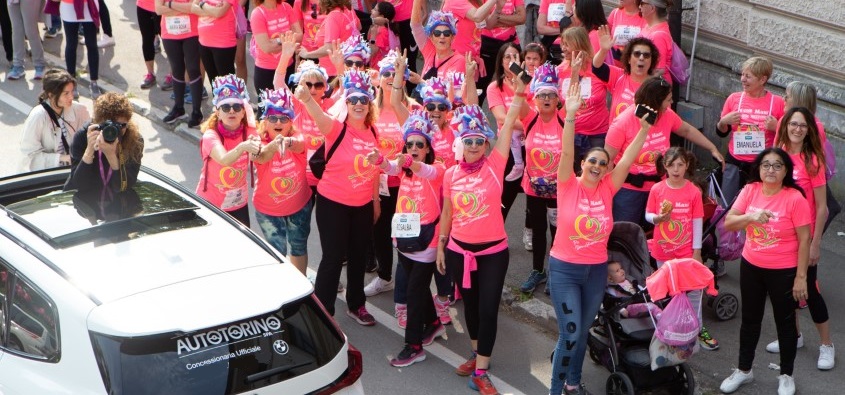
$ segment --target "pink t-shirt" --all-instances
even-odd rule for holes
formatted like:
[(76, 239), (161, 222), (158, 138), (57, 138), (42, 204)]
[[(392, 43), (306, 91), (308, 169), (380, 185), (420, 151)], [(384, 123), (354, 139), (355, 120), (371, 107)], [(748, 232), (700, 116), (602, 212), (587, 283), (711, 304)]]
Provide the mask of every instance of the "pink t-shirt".
[(501, 197), (503, 188), (504, 170), (508, 158), (503, 156), (494, 149), (489, 155), (479, 171), (472, 174), (468, 174), (462, 170), (460, 166), (454, 166), (445, 171), (443, 183), (443, 189), (444, 199), (449, 199), (452, 204), (452, 220), (451, 235), (454, 239), (468, 243), (478, 244), (491, 242), (507, 238), (501, 210)]
[[(327, 164), (322, 178), (317, 185), (318, 191), (321, 195), (335, 202), (351, 206), (362, 206), (373, 200), (374, 180), (379, 175), (379, 168), (367, 161), (366, 157), (377, 145), (377, 141), (373, 131), (369, 129), (358, 130), (347, 124), (345, 136)], [(332, 131), (326, 136), (326, 156), (329, 149), (339, 136), (345, 123), (335, 120)]]
[[(540, 3), (538, 13), (546, 15), (547, 21), (549, 26), (559, 29), (560, 25), (560, 21), (564, 15), (565, 11), (566, 0), (541, 0)], [(554, 42), (554, 44), (559, 44), (561, 38), (557, 37)]]
[[(580, 72), (580, 78), (581, 96), (583, 100), (582, 106), (576, 113), (576, 121), (575, 123), (576, 133), (589, 136), (604, 134), (608, 132), (609, 112), (606, 104), (607, 88), (607, 84), (594, 75), (591, 70)], [(560, 93), (565, 91), (569, 88), (571, 72), (568, 62), (564, 62), (557, 68), (560, 81), (560, 88), (558, 93), (561, 97), (561, 101), (565, 104), (565, 95)]]
[[(291, 30), (292, 24), (296, 22), (293, 18), (292, 8), (289, 4), (282, 2), (273, 9), (266, 8), (263, 4), (253, 10), (250, 16), (250, 24), (253, 35), (260, 34), (266, 34), (269, 40), (274, 40), (280, 37), (286, 32)], [(281, 57), (281, 52), (273, 54), (263, 52), (257, 44), (255, 64), (259, 68), (275, 70)]]
[(607, 246), (608, 238), (613, 227), (612, 208), (613, 195), (617, 192), (613, 187), (612, 179), (609, 173), (604, 177), (594, 189), (586, 188), (573, 173), (569, 179), (558, 187), (557, 203), (559, 207), (557, 221), (558, 226), (550, 253), (552, 257), (566, 262), (580, 264), (602, 264), (608, 261)]
[[(224, 166), (209, 157), (213, 148), (221, 144), (221, 137), (217, 131), (209, 129), (205, 131), (201, 139), (201, 156), (204, 162), (197, 188), (195, 193), (202, 197), (212, 204), (226, 211), (233, 211), (243, 207), (248, 203), (249, 154), (245, 152), (231, 166)], [(226, 151), (230, 151), (242, 142), (244, 138), (238, 137), (230, 139), (224, 139), (222, 143)], [(248, 128), (246, 137), (257, 135), (254, 129)], [(209, 176), (206, 184), (206, 174)]]
[(665, 261), (678, 258), (691, 258), (693, 253), (692, 249), (693, 235), (693, 219), (703, 219), (703, 203), (701, 190), (692, 182), (686, 181), (683, 187), (674, 190), (665, 180), (654, 185), (649, 194), (646, 208), (646, 212), (660, 214), (663, 201), (670, 201), (673, 206), (669, 221), (662, 222), (655, 227), (652, 239), (648, 240), (648, 246), (652, 256), (659, 261)]
[(442, 163), (447, 169), (455, 165), (457, 162), (453, 148), (455, 137), (452, 127), (447, 125), (446, 129), (436, 134), (432, 140), (432, 144), (435, 154), (435, 163)]
[(814, 156), (812, 161), (818, 168), (816, 176), (811, 176), (805, 164), (801, 154), (789, 154), (794, 164), (793, 176), (798, 186), (802, 188), (805, 194), (810, 209), (811, 217), (810, 229), (813, 236), (815, 230), (816, 212), (815, 193), (814, 188), (825, 186), (826, 184), (825, 168), (823, 164), (818, 164), (818, 158)]
[[(508, 41), (512, 37), (516, 38), (512, 41), (518, 44), (519, 40), (516, 31), (516, 27), (512, 26), (513, 27), (499, 27), (491, 29), (481, 29), (481, 35), (504, 41)], [(501, 12), (501, 15), (514, 15), (518, 7), (524, 7), (524, 0), (506, 0)]]
[[(180, 15), (162, 16), (161, 19), (160, 26), (162, 39), (175, 40), (180, 40), (198, 36), (199, 17), (194, 14), (178, 14)], [(174, 0), (174, 2), (181, 3), (188, 3), (192, 0)]]
[[(725, 101), (720, 118), (731, 112), (738, 111), (740, 115), (740, 125), (731, 125), (732, 130), (728, 145), (730, 154), (739, 161), (752, 162), (758, 153), (774, 145), (775, 130), (766, 130), (766, 117), (771, 115), (778, 119), (783, 118), (785, 105), (783, 98), (767, 91), (761, 98), (751, 98), (743, 92), (732, 93)], [(759, 147), (759, 140), (752, 137), (761, 133), (765, 134), (765, 146)], [(754, 153), (742, 154), (734, 153), (737, 149)], [(739, 137), (736, 133), (742, 133)]]
[[(439, 162), (432, 165), (436, 174), (433, 179), (427, 179), (417, 176), (409, 177), (400, 172), (401, 182), (397, 199), (396, 214), (409, 213), (420, 213), (420, 224), (430, 224), (438, 220), (441, 214), (442, 200), (441, 190), (443, 181), (443, 177), (446, 170), (445, 166)], [(434, 237), (428, 247), (436, 247), (438, 242), (437, 237)], [(435, 234), (439, 234), (439, 222)]]
[[(665, 152), (670, 146), (670, 134), (680, 128), (683, 122), (677, 114), (669, 108), (660, 115), (650, 129), (639, 155), (634, 161), (629, 171), (630, 174), (657, 175), (656, 161), (659, 155)], [(606, 140), (605, 144), (618, 150), (614, 163), (618, 163), (623, 154), (640, 130), (640, 122), (635, 113), (635, 107), (631, 106), (617, 117), (611, 125)], [(646, 181), (640, 189), (628, 183), (624, 184), (625, 189), (648, 192), (656, 182)]]
[(136, 0), (136, 4), (138, 7), (151, 12), (155, 12), (155, 0)]
[(435, 65), (436, 50), (434, 45), (429, 38), (422, 50), (424, 61), (423, 72), (419, 74), (422, 76), (426, 74), (426, 72), (436, 65), (438, 68), (437, 77), (445, 79), (449, 72), (459, 72), (464, 73), (466, 64), (464, 56), (456, 52), (446, 59), (437, 59)]
[(746, 240), (742, 254), (745, 259), (756, 266), (769, 269), (784, 269), (797, 267), (799, 244), (795, 228), (811, 224), (811, 215), (809, 205), (799, 191), (791, 188), (784, 188), (773, 196), (764, 196), (761, 182), (755, 182), (746, 185), (741, 191), (731, 209), (741, 214), (763, 210), (769, 210), (775, 215), (765, 224), (753, 222), (746, 226)]
[(398, 22), (405, 21), (410, 19), (413, 7), (413, 0), (384, 0), (388, 3), (393, 4), (395, 11), (395, 16), (393, 20), (394, 22)]
[[(329, 12), (319, 29), (315, 37), (315, 42), (319, 48), (336, 40), (343, 42), (355, 33), (359, 31), (357, 16), (353, 10), (347, 9), (336, 8)], [(319, 65), (324, 68), (329, 76), (336, 76), (337, 72), (329, 57), (326, 56), (319, 59)]]
[[(309, 160), (316, 151), (323, 143), (325, 139), (318, 129), (313, 119), (299, 100), (294, 100), (294, 110), (297, 115), (294, 120), (294, 126), (301, 135), (305, 144), (306, 154), (306, 159)], [(316, 186), (319, 180), (313, 174), (310, 169), (310, 165), (306, 164), (306, 177), (309, 186)], [(330, 97), (322, 100), (321, 108), (325, 111), (333, 105), (334, 101)]]
[[(301, 8), (303, 0), (295, 0), (292, 8), (293, 14), (293, 20), (300, 22), (303, 32), (302, 47), (309, 51), (313, 51), (323, 46), (322, 43), (317, 44), (316, 37), (319, 29), (327, 15), (322, 14), (317, 0), (313, 0), (309, 2), (311, 7), (306, 6), (306, 10), (304, 13)], [(316, 16), (314, 19), (312, 16)]]
[(198, 25), (199, 38), (200, 44), (206, 47), (219, 48), (231, 48), (237, 45), (236, 31), (235, 12), (234, 7), (240, 7), (238, 0), (207, 0), (205, 7), (214, 7), (225, 2), (229, 3), (231, 7), (224, 15), (219, 18), (207, 17), (200, 17)]
[(618, 67), (610, 66), (610, 72), (608, 82), (608, 88), (611, 93), (610, 123), (630, 106), (635, 105), (634, 97), (641, 84), (633, 80), (629, 74), (625, 74), (624, 70)]
[[(302, 209), (311, 196), (311, 190), (307, 184), (305, 175), (306, 159), (305, 153), (297, 153), (286, 151), (283, 156), (278, 151), (271, 161), (261, 164), (256, 163), (257, 173), (257, 182), (254, 190), (253, 201), (255, 210), (264, 214), (279, 217), (292, 215)], [(264, 144), (270, 143), (265, 140)]]
[[(488, 106), (491, 110), (496, 107), (503, 106), (506, 112), (510, 107), (515, 93), (506, 83), (501, 90), (497, 81), (492, 81), (486, 88)], [(499, 127), (503, 126), (497, 121), (498, 128)]]
[(614, 8), (607, 17), (608, 21), (608, 27), (615, 41), (614, 47), (621, 49), (632, 39), (639, 36), (643, 28), (647, 25), (645, 21), (639, 13), (629, 14), (622, 8)]
[(467, 0), (444, 0), (441, 11), (446, 12), (452, 12), (457, 20), (457, 35), (454, 36), (452, 48), (459, 54), (463, 62), (463, 56), (468, 52), (472, 53), (475, 57), (480, 57), (481, 40), (480, 42), (481, 31), (472, 20), (468, 19), (467, 14), (470, 10), (477, 8)]
[[(387, 160), (392, 160), (396, 159), (396, 155), (402, 152), (404, 141), (402, 132), (396, 116), (392, 109), (386, 106), (380, 110), (378, 119), (375, 122), (375, 126), (379, 133), (379, 142), (378, 147), (381, 155)], [(393, 176), (388, 177), (388, 187), (397, 187), (400, 183), (399, 177)]]
[[(520, 185), (528, 196), (539, 196), (531, 186), (530, 179), (544, 178), (548, 184), (557, 182), (557, 173), (561, 155), (562, 144), (561, 140), (563, 129), (556, 113), (552, 119), (545, 123), (536, 110), (531, 110), (522, 121), (526, 128), (536, 117), (536, 121), (530, 129), (525, 131), (525, 150), (526, 154), (524, 176)], [(545, 198), (550, 198), (550, 196), (541, 196)]]
[(658, 50), (660, 60), (654, 69), (664, 69), (663, 78), (671, 84), (673, 83), (669, 69), (674, 45), (669, 28), (668, 22), (661, 22), (652, 27), (644, 26), (640, 35), (651, 40), (654, 43)]

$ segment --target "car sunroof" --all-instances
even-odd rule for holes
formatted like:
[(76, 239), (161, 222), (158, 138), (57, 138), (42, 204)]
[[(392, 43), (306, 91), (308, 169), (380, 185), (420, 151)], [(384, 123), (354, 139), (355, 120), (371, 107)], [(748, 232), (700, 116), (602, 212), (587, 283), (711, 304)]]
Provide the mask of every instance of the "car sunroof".
[(77, 191), (57, 191), (5, 206), (10, 215), (57, 249), (90, 242), (116, 242), (151, 234), (172, 230), (205, 225), (206, 221), (196, 214), (197, 206), (175, 193), (159, 185), (139, 180), (133, 189), (110, 196), (103, 196), (81, 193)]

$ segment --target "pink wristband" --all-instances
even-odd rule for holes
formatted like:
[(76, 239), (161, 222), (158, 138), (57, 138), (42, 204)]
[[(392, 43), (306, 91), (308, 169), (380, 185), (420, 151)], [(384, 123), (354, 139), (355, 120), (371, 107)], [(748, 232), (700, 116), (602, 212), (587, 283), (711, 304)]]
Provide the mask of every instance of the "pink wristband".
[(375, 165), (379, 166), (383, 163), (385, 159), (384, 157), (380, 155), (376, 161)]
[(404, 168), (408, 168), (412, 165), (413, 161), (413, 157), (411, 155), (407, 155), (405, 161), (405, 163), (401, 166)]

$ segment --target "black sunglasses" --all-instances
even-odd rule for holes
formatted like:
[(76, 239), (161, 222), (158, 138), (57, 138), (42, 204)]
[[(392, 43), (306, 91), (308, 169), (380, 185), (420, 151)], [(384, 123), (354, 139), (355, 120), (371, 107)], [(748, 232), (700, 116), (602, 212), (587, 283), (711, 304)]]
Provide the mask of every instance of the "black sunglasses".
[(316, 8), (317, 8), (316, 4), (311, 4), (310, 7), (312, 12), (311, 13), (311, 18), (313, 19), (317, 19), (317, 15)]
[(380, 76), (386, 78), (391, 78), (395, 76), (395, 72), (386, 71), (381, 73)]
[(416, 146), (416, 148), (421, 149), (425, 148), (425, 143), (421, 141), (409, 141), (405, 143), (405, 148), (409, 150)]
[(436, 37), (440, 37), (442, 36), (448, 38), (452, 36), (453, 34), (451, 30), (433, 30), (432, 32), (432, 36)]
[(244, 108), (245, 107), (241, 104), (224, 104), (217, 107), (221, 110), (226, 113), (231, 112), (229, 111), (234, 110), (235, 112), (239, 112), (243, 110)]
[(351, 67), (355, 66), (356, 67), (361, 68), (364, 66), (364, 62), (362, 61), (357, 61), (347, 60), (343, 63), (345, 63), (346, 67)]
[(316, 83), (308, 82), (304, 82), (305, 85), (310, 89), (312, 88), (317, 89), (321, 89), (325, 88), (325, 83), (323, 82), (314, 82)]
[(441, 104), (429, 103), (425, 105), (426, 110), (431, 111), (432, 111), (438, 110), (442, 112), (448, 110), (448, 106), (445, 104)]
[(462, 139), (462, 142), (464, 146), (468, 146), (469, 147), (473, 146), (473, 142), (475, 146), (483, 146), (487, 140), (484, 138), (479, 137), (479, 138), (472, 139), (474, 138), (468, 138)]
[(638, 58), (642, 57), (644, 59), (650, 59), (652, 56), (651, 52), (644, 52), (638, 51), (634, 51), (633, 50), (632, 55), (634, 58)]
[(357, 104), (367, 105), (370, 103), (370, 99), (368, 97), (364, 96), (354, 96), (346, 99), (347, 103), (351, 104), (352, 105), (359, 105)]
[(264, 118), (267, 122), (272, 123), (278, 123), (276, 122), (286, 123), (290, 122), (291, 118), (287, 116), (283, 115), (269, 115)]
[(598, 159), (594, 157), (589, 157), (591, 158), (586, 159), (587, 162), (594, 165), (598, 165), (600, 167), (606, 167), (609, 163), (605, 160), (598, 160)]

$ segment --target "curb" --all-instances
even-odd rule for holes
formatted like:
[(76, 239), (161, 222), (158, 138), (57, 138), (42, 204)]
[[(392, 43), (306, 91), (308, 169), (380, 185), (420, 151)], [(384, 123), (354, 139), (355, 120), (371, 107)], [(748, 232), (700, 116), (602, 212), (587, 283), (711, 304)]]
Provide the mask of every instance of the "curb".
[(538, 325), (543, 329), (556, 334), (558, 330), (556, 315), (553, 306), (533, 296), (526, 300), (522, 301), (522, 293), (517, 290), (512, 290), (506, 287), (502, 291), (502, 304), (512, 309), (512, 312)]
[[(198, 129), (192, 129), (187, 127), (187, 123), (183, 121), (178, 122), (175, 126), (166, 124), (160, 120), (168, 114), (157, 108), (152, 107), (151, 103), (140, 99), (136, 97), (129, 97), (129, 100), (133, 107), (135, 113), (164, 128), (171, 130), (176, 134), (189, 141), (195, 142), (199, 144), (201, 136)], [(64, 68), (64, 62), (58, 57), (45, 51), (44, 56), (46, 61), (51, 67)], [(98, 84), (104, 92), (123, 92), (123, 90), (101, 79)], [(85, 73), (85, 76), (76, 77), (78, 82), (90, 87), (90, 80)]]

